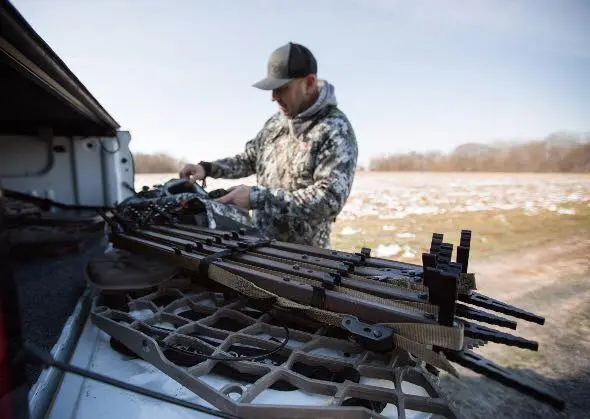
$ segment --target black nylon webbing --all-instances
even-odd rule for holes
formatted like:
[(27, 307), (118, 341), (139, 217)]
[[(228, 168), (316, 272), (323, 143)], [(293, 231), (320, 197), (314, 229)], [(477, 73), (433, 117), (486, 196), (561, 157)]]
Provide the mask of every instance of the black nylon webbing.
[[(266, 246), (270, 243), (270, 239), (258, 242), (254, 243), (237, 242), (239, 243), (236, 245), (231, 245), (225, 244), (229, 248), (224, 250), (210, 255), (205, 257), (199, 261), (199, 265), (198, 269), (199, 275), (206, 277), (208, 276), (208, 271), (209, 267), (212, 262), (221, 262), (223, 258), (230, 257), (237, 254), (246, 252), (250, 250), (259, 247)], [(211, 242), (206, 244), (212, 244)]]
[(318, 308), (323, 309), (325, 305), (325, 300), (326, 296), (325, 292), (325, 288), (322, 286), (313, 285), (313, 292), (311, 300), (311, 306)]

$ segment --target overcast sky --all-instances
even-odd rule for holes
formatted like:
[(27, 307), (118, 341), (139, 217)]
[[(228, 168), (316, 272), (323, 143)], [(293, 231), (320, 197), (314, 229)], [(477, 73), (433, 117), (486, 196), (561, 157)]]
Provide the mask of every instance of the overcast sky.
[(590, 131), (590, 1), (584, 0), (460, 0), (398, 1), (377, 0), (287, 1), (254, 0), (11, 0), (16, 7), (109, 112), (132, 136), (132, 151), (164, 152), (194, 161), (224, 157), (241, 151), (245, 142), (256, 134), (266, 119), (277, 110), (268, 93), (250, 86), (265, 75), (267, 57), (273, 49), (289, 41), (306, 44), (317, 57), (319, 76), (334, 84), (341, 109), (348, 114), (357, 133), (361, 163), (382, 152), (449, 150), (462, 143), (514, 139), (542, 138), (555, 130)]

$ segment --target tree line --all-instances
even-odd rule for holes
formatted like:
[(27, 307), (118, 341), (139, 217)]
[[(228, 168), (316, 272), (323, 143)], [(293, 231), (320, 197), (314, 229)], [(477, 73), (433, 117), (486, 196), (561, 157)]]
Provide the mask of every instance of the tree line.
[(465, 145), (457, 147), (453, 152), (446, 154), (438, 152), (422, 153), (412, 152), (404, 154), (389, 155), (373, 158), (369, 164), (368, 171), (441, 171), (506, 172), (557, 172), (590, 173), (590, 141), (586, 141), (565, 145), (555, 141), (543, 140), (501, 147), (495, 147), (479, 145)]
[[(370, 160), (368, 167), (359, 169), (373, 171), (454, 171), (495, 172), (557, 172), (590, 173), (590, 133), (580, 137), (569, 134), (555, 133), (542, 140), (508, 145), (463, 144), (447, 154), (439, 152), (410, 153), (379, 156)], [(177, 173), (185, 162), (166, 153), (134, 153), (135, 173)]]
[(133, 153), (135, 169), (135, 173), (178, 173), (181, 169), (183, 165), (182, 161), (166, 153), (155, 153), (151, 154), (147, 153)]

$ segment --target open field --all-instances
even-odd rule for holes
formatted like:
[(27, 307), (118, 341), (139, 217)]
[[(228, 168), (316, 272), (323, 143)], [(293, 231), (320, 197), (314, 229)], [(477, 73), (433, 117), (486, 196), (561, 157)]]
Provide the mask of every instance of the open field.
[[(540, 350), (534, 352), (492, 344), (479, 348), (477, 352), (551, 388), (568, 402), (568, 409), (563, 415), (532, 399), (462, 368), (458, 368), (462, 376), (460, 380), (444, 375), (440, 378), (442, 387), (465, 417), (587, 417), (590, 406), (590, 272), (590, 175), (552, 174), (444, 173), (358, 173), (348, 204), (335, 224), (332, 236), (332, 248), (356, 252), (362, 247), (370, 247), (377, 256), (419, 263), (422, 252), (428, 249), (433, 232), (445, 233), (445, 240), (457, 244), (461, 229), (472, 229), (472, 244), (469, 267), (476, 275), (478, 291), (545, 316), (547, 324), (540, 326), (519, 321), (517, 334), (540, 342)], [(253, 185), (256, 180), (252, 177), (241, 180), (222, 180), (208, 179), (208, 189), (224, 188), (241, 183)], [(136, 188), (165, 181), (176, 175), (136, 175)]]
[[(357, 175), (350, 198), (334, 226), (332, 237), (332, 247), (343, 250), (356, 251), (362, 247), (371, 247), (377, 256), (390, 257), (411, 262), (419, 262), (422, 251), (428, 248), (432, 233), (441, 232), (452, 242), (457, 242), (462, 227), (473, 231), (472, 258), (480, 259), (503, 251), (537, 245), (576, 233), (590, 232), (590, 175), (534, 174), (428, 173), (361, 173)], [(208, 189), (224, 188), (242, 183), (249, 185), (255, 184), (255, 177), (239, 180), (207, 179)], [(165, 181), (175, 176), (174, 174), (136, 175), (136, 188)]]

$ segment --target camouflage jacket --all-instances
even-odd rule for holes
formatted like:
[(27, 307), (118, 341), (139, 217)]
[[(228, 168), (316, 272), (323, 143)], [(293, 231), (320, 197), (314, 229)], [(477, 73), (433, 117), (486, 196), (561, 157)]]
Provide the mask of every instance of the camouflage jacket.
[(215, 178), (238, 179), (256, 174), (258, 185), (252, 188), (250, 196), (253, 226), (266, 236), (277, 240), (329, 248), (332, 224), (348, 199), (355, 175), (358, 151), (355, 133), (347, 117), (337, 106), (332, 85), (322, 82), (319, 96), (315, 104), (293, 119), (288, 119), (281, 113), (274, 114), (264, 125), (256, 137), (247, 142), (243, 152), (235, 156), (206, 163), (206, 175)]

